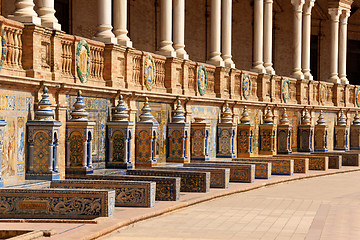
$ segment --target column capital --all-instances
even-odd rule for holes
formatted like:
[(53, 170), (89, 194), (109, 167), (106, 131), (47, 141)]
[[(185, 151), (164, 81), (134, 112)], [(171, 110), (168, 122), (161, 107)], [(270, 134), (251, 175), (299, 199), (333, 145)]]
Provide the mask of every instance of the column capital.
[(329, 7), (328, 12), (331, 18), (331, 21), (338, 22), (339, 22), (340, 15), (342, 11), (341, 10), (340, 8), (330, 8)]
[(344, 11), (343, 9), (339, 19), (341, 25), (342, 24), (348, 24), (348, 19), (350, 16), (350, 10), (348, 9), (344, 9)]
[(305, 0), (305, 2), (303, 8), (303, 13), (307, 15), (311, 15), (312, 7), (313, 9), (316, 0)]
[(293, 5), (295, 11), (300, 12), (302, 12), (303, 5), (305, 4), (305, 0), (291, 0), (291, 4)]

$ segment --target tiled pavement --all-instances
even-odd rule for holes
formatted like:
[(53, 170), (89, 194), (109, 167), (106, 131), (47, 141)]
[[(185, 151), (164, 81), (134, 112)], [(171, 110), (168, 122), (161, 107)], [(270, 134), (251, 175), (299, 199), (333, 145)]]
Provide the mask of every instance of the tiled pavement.
[(360, 239), (360, 190), (359, 186), (360, 172), (353, 172), (284, 183), (224, 197), (199, 204), (158, 217), (146, 220), (121, 229), (110, 235), (102, 238), (107, 240), (136, 239), (146, 240), (155, 239), (159, 240), (192, 239), (320, 239), (328, 240), (335, 239)]

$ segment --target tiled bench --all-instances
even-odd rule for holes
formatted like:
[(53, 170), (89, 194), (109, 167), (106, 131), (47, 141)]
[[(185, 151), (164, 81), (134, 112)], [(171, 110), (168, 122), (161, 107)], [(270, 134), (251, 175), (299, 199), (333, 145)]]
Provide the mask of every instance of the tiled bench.
[(350, 153), (346, 153), (342, 154), (342, 166), (360, 166), (360, 154), (358, 153), (354, 153), (348, 152)]
[[(344, 152), (340, 152), (335, 151), (331, 152), (319, 153), (318, 154), (329, 156), (330, 155), (338, 155), (342, 156), (342, 166), (360, 166), (360, 152), (356, 150), (350, 150), (352, 151)], [(328, 160), (330, 161), (330, 159)], [(330, 162), (329, 163), (330, 166)]]
[(125, 181), (121, 180), (87, 180), (70, 179), (66, 180), (56, 180), (51, 182), (50, 187), (53, 188), (81, 189), (110, 189), (115, 190), (115, 207), (153, 207), (155, 203), (156, 182)]
[[(251, 158), (251, 160), (250, 161), (255, 162), (268, 162), (272, 164), (271, 171), (272, 175), (293, 175), (294, 169), (294, 160), (290, 159), (273, 159), (270, 157), (266, 159), (264, 158), (257, 159), (259, 158)], [(237, 162), (244, 162), (249, 161), (249, 160), (250, 159), (237, 158), (233, 160)]]
[(222, 168), (201, 168), (181, 167), (158, 167), (159, 169), (170, 170), (183, 170), (187, 171), (204, 172), (210, 172), (210, 188), (228, 188), (229, 184), (230, 173), (230, 169)]
[[(73, 179), (89, 179), (96, 180), (116, 180), (133, 181), (137, 181), (156, 182), (156, 192), (155, 201), (175, 201), (179, 200), (180, 192), (180, 178), (176, 177), (146, 176), (142, 176), (120, 175), (86, 175), (88, 176), (83, 176), (71, 177)], [(70, 177), (65, 177), (69, 179)]]
[(112, 215), (114, 211), (115, 195), (115, 190), (93, 189), (45, 189), (41, 190), (37, 189), (8, 189), (0, 189), (0, 218), (50, 219), (93, 219), (99, 217), (108, 217)]
[(326, 156), (325, 155), (323, 156), (317, 153), (315, 154), (317, 155), (296, 153), (297, 154), (290, 154), (292, 155), (288, 157), (290, 157), (293, 159), (298, 158), (302, 158), (304, 157), (309, 158), (309, 170), (317, 170), (324, 171), (328, 170), (329, 162), (329, 158)]
[[(270, 179), (271, 177), (271, 163), (265, 162), (253, 162), (249, 160), (250, 161), (245, 161), (241, 163), (246, 164), (251, 164), (255, 165), (255, 179)], [(211, 161), (208, 163), (225, 164), (239, 164), (239, 162), (227, 161)]]
[(275, 159), (290, 159), (294, 160), (294, 173), (302, 173), (307, 174), (309, 171), (309, 158), (305, 156), (301, 156), (301, 155), (295, 157), (294, 158), (292, 154), (288, 155), (277, 155), (272, 158)]
[(159, 170), (158, 168), (154, 169), (142, 169), (128, 170), (126, 171), (127, 175), (151, 176), (174, 177), (181, 177), (180, 191), (183, 192), (205, 192), (203, 193), (209, 192), (210, 186), (210, 172), (197, 172), (178, 170)]
[(255, 176), (255, 165), (245, 164), (241, 164), (221, 163), (222, 164), (207, 162), (203, 162), (205, 163), (186, 163), (185, 162), (184, 167), (197, 167), (218, 168), (229, 168), (230, 170), (230, 182), (239, 182), (250, 183), (254, 182)]

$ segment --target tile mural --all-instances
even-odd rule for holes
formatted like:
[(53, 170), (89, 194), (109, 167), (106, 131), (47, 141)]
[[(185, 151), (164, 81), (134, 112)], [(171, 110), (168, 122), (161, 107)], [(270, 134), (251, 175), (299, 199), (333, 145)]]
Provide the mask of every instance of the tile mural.
[(21, 92), (10, 90), (2, 90), (0, 96), (0, 119), (4, 119), (7, 123), (4, 134), (4, 139), (2, 151), (2, 157), (1, 172), (5, 182), (20, 181), (24, 179), (26, 169), (25, 164), (25, 149), (26, 127), (26, 122), (29, 116), (33, 115), (32, 112), (34, 99), (31, 93), (22, 91)]

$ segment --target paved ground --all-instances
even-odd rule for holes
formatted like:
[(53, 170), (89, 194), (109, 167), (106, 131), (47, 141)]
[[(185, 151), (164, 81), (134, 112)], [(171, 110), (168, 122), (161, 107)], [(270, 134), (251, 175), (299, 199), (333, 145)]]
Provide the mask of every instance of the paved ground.
[(170, 239), (284, 239), (347, 239), (360, 239), (360, 172), (353, 172), (301, 180), (285, 183), (225, 197), (202, 203), (158, 217), (143, 221), (119, 230), (108, 236), (101, 238), (106, 240), (137, 239), (146, 240), (155, 239), (159, 240)]

